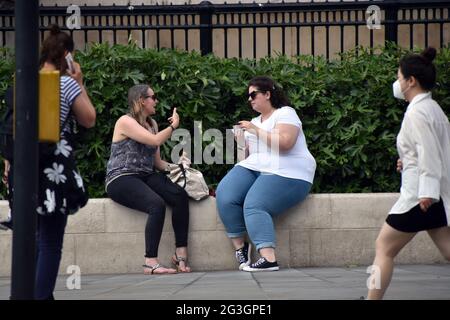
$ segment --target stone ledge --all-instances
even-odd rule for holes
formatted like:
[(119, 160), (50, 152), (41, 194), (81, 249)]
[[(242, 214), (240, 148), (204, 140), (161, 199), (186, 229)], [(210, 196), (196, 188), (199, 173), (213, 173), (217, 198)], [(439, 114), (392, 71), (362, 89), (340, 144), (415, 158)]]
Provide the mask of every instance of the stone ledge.
[[(302, 204), (290, 209), (283, 215), (275, 220), (278, 247), (277, 256), (281, 266), (286, 267), (370, 265), (373, 259), (375, 239), (386, 217), (388, 211), (399, 196), (395, 193), (374, 193), (370, 194), (312, 194)], [(86, 207), (70, 218), (67, 227), (60, 273), (65, 274), (68, 266), (74, 264), (80, 266), (83, 274), (112, 273), (132, 273), (141, 272), (144, 252), (144, 232), (147, 215), (124, 207), (108, 199), (91, 199)], [(210, 197), (199, 202), (190, 201), (190, 226), (189, 239), (191, 267), (195, 270), (228, 270), (236, 268), (233, 249), (226, 235), (215, 205), (215, 198)], [(397, 262), (404, 264), (421, 263), (446, 263), (426, 233), (421, 233), (398, 255)], [(170, 220), (171, 211), (168, 207), (159, 252), (161, 262), (168, 265), (174, 250), (174, 236)], [(12, 232), (0, 232), (0, 276), (10, 276), (11, 260), (11, 238)], [(6, 201), (0, 201), (0, 212), (3, 217), (8, 210)]]

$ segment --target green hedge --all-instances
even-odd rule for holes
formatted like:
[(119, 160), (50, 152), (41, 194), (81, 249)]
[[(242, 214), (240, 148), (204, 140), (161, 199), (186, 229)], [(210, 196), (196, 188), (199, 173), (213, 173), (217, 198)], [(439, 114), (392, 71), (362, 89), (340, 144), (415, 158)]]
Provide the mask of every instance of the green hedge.
[[(83, 52), (77, 52), (76, 58), (82, 65), (85, 82), (97, 111), (97, 123), (94, 129), (80, 131), (77, 155), (81, 172), (85, 178), (92, 197), (104, 197), (104, 178), (114, 123), (127, 109), (127, 89), (137, 83), (148, 83), (153, 87), (159, 101), (156, 119), (161, 126), (165, 127), (173, 105), (177, 107), (182, 120), (181, 126), (192, 131), (194, 120), (202, 121), (203, 129), (216, 128), (224, 132), (240, 119), (249, 119), (255, 115), (246, 102), (246, 85), (254, 75), (270, 75), (286, 90), (303, 123), (308, 145), (317, 162), (317, 168), (313, 192), (393, 192), (399, 189), (400, 176), (395, 172), (396, 153), (395, 140), (406, 104), (392, 97), (392, 84), (395, 80), (399, 57), (407, 52), (390, 44), (385, 48), (377, 48), (375, 55), (371, 49), (360, 48), (344, 53), (340, 59), (333, 61), (305, 56), (290, 58), (282, 56), (257, 60), (223, 59), (211, 55), (202, 57), (198, 53), (167, 50), (158, 51), (141, 49), (133, 45), (120, 45), (94, 44)], [(434, 91), (434, 97), (448, 114), (450, 110), (450, 50), (446, 48), (440, 51), (436, 60), (439, 86)], [(14, 65), (9, 50), (1, 49), (0, 76), (0, 96), (10, 82)], [(209, 185), (214, 188), (232, 165), (196, 165), (204, 174)], [(165, 144), (162, 149), (163, 157), (168, 158), (172, 142)], [(204, 147), (212, 142), (205, 141)]]

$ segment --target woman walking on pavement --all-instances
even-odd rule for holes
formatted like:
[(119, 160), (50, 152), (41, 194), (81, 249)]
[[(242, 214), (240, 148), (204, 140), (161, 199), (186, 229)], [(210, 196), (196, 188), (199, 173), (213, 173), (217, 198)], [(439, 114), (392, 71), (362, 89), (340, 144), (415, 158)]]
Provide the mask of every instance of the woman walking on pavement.
[(390, 211), (376, 241), (376, 255), (372, 267), (374, 267), (372, 274), (381, 276), (380, 287), (369, 288), (368, 299), (382, 299), (390, 282), (393, 271), (394, 259), (406, 244), (410, 242), (418, 232), (426, 230), (437, 247), (446, 259), (450, 260), (450, 142), (450, 127), (448, 119), (437, 102), (432, 99), (430, 90), (436, 85), (436, 69), (432, 62), (436, 55), (436, 49), (428, 48), (421, 55), (416, 54), (408, 55), (401, 59), (397, 75), (397, 80), (393, 86), (393, 94), (397, 99), (406, 99), (409, 103), (397, 139), (397, 148), (400, 158), (397, 164), (397, 170), (401, 171), (402, 181), (400, 197)]

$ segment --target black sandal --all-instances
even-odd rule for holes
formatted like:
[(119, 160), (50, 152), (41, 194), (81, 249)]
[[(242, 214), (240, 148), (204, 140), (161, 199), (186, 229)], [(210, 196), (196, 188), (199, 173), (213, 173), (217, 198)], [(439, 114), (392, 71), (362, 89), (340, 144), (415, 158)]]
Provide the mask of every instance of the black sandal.
[[(152, 266), (148, 265), (145, 264), (141, 266), (145, 267), (144, 268), (152, 270), (150, 274), (175, 274), (174, 272), (170, 272), (154, 273), (155, 270), (159, 268), (161, 268), (170, 269), (165, 267), (159, 263), (156, 264)], [(148, 274), (147, 272), (146, 274)], [(145, 274), (145, 271), (144, 272)]]
[[(191, 272), (191, 268), (188, 266), (187, 261), (187, 257), (179, 257), (175, 252), (173, 257), (172, 255), (172, 262), (176, 268), (179, 273), (189, 273)], [(180, 262), (184, 262), (185, 268), (184, 266), (184, 271), (180, 266)]]

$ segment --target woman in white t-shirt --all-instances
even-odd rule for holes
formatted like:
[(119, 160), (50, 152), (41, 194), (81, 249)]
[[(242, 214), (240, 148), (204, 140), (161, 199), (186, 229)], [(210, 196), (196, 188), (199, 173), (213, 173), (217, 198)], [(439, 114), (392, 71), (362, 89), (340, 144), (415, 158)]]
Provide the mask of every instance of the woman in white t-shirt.
[[(279, 269), (275, 254), (275, 233), (273, 219), (288, 209), (304, 200), (310, 191), (313, 181), (316, 165), (314, 158), (308, 150), (302, 128), (302, 124), (294, 109), (289, 106), (289, 102), (282, 90), (271, 78), (262, 76), (253, 78), (248, 85), (248, 99), (251, 107), (261, 115), (249, 121), (240, 121), (239, 126), (244, 132), (244, 143), (239, 144), (239, 129), (235, 133), (238, 143), (238, 152), (245, 152), (245, 160), (239, 162), (221, 181), (216, 191), (219, 214), (236, 250), (235, 254), (241, 271), (275, 271)], [(261, 258), (252, 265), (250, 259), (251, 245), (243, 240), (246, 233), (259, 252)]]

